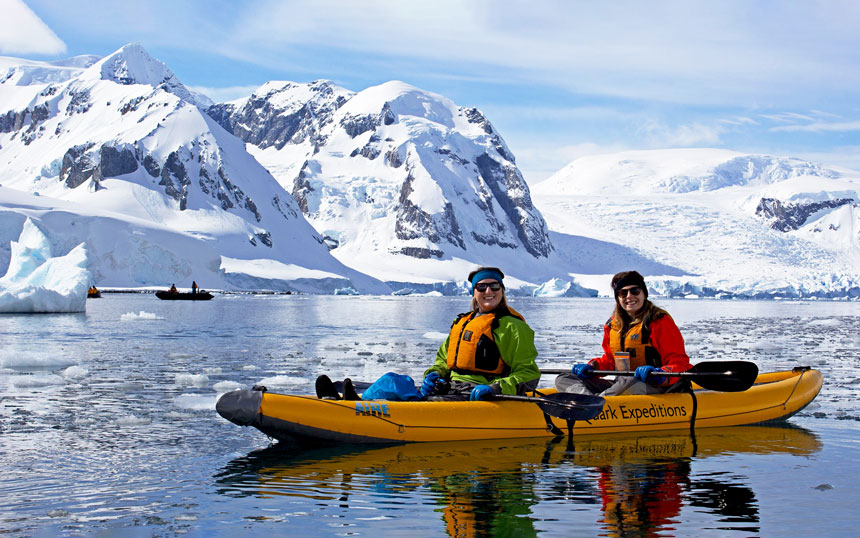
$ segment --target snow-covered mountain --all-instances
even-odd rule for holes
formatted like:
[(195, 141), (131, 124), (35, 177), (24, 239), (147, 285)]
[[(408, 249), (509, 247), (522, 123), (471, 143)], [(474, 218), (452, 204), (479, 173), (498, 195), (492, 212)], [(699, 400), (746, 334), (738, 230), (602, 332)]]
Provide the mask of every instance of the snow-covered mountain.
[(539, 284), (567, 274), (554, 250), (545, 221), (532, 204), (529, 189), (515, 163), (514, 156), (488, 120), (477, 109), (460, 107), (444, 97), (400, 82), (390, 82), (355, 93), (323, 80), (307, 84), (274, 81), (261, 87), (248, 98), (214, 106), (208, 111), (220, 124), (248, 143), (248, 148), (296, 199), (304, 214), (332, 248), (332, 254), (347, 265), (387, 282), (405, 284), (459, 281), (475, 265), (499, 265), (515, 280)]
[(0, 250), (0, 264), (8, 262), (8, 245), (19, 233), (27, 216), (38, 222), (52, 242), (66, 246), (86, 241), (93, 276), (100, 286), (130, 286), (189, 285), (192, 279), (209, 288), (258, 288), (322, 292), (341, 287), (376, 293), (389, 291), (386, 285), (347, 267), (331, 256), (321, 236), (309, 225), (295, 201), (245, 149), (243, 142), (225, 131), (201, 109), (212, 102), (186, 89), (168, 68), (133, 43), (102, 59), (82, 57), (63, 62), (31, 62), (5, 58), (0, 61)]
[(828, 168), (801, 160), (710, 149), (679, 149), (629, 152), (580, 158), (533, 188), (534, 200), (548, 221), (556, 247), (568, 249), (601, 241), (627, 248), (641, 256), (638, 264), (622, 256), (621, 262), (608, 255), (600, 266), (571, 267), (583, 283), (607, 291), (608, 274), (632, 267), (650, 275), (648, 283), (663, 294), (676, 295), (764, 297), (860, 297), (860, 173)]
[(463, 293), (463, 276), (476, 265), (498, 265), (505, 271), (510, 292), (543, 295), (590, 295), (589, 287), (608, 293), (609, 274), (633, 268), (647, 275), (653, 290), (668, 295), (763, 297), (860, 297), (860, 173), (793, 159), (707, 149), (643, 151), (581, 158), (530, 190), (500, 134), (480, 112), (401, 82), (390, 82), (355, 93), (329, 82), (265, 84), (248, 98), (217, 105), (187, 89), (168, 68), (137, 45), (129, 45), (104, 58), (82, 56), (54, 63), (0, 57), (0, 271), (9, 265), (10, 242), (19, 237), (27, 217), (36, 223), (59, 253), (84, 243), (95, 284), (105, 287), (188, 285), (193, 278), (205, 288), (292, 290), (310, 292), (404, 293), (408, 290)]

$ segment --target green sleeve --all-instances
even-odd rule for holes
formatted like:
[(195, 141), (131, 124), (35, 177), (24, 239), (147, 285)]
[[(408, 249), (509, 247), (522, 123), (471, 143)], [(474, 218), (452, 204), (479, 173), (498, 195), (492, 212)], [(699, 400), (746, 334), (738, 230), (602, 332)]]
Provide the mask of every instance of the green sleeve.
[(536, 363), (538, 354), (534, 342), (534, 332), (523, 320), (510, 316), (505, 316), (499, 320), (499, 325), (493, 334), (503, 360), (510, 366), (510, 372), (508, 376), (494, 379), (491, 382), (499, 384), (503, 394), (516, 394), (518, 385), (540, 378), (540, 371)]
[(424, 372), (424, 376), (425, 376), (432, 372), (436, 372), (441, 376), (445, 378), (449, 378), (450, 371), (447, 366), (447, 352), (450, 336), (450, 334), (437, 350), (436, 358), (433, 366)]

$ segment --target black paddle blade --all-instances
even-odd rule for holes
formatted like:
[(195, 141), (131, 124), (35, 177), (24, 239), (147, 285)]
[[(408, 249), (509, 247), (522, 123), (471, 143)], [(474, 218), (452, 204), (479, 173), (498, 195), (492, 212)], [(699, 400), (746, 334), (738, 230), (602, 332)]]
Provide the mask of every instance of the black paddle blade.
[(492, 399), (519, 401), (535, 403), (548, 415), (566, 420), (589, 420), (601, 413), (604, 403), (604, 398), (599, 396), (567, 393), (555, 393), (540, 397), (533, 397), (514, 395), (495, 395)]
[(706, 389), (725, 392), (741, 392), (747, 390), (755, 383), (759, 370), (755, 363), (747, 361), (708, 361), (698, 363), (682, 375), (691, 377), (695, 383)]
[(605, 402), (604, 398), (599, 396), (567, 393), (554, 393), (539, 398), (535, 398), (537, 404), (543, 411), (552, 416), (566, 420), (589, 420), (595, 417), (601, 413)]

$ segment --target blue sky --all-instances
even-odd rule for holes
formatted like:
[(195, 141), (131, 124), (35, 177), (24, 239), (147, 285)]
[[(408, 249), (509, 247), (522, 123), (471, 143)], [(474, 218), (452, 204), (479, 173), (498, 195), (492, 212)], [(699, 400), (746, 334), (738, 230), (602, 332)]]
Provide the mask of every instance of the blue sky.
[(610, 2), (482, 0), (315, 0), (303, 1), (151, 0), (0, 0), (0, 55), (50, 61), (80, 54), (106, 55), (128, 43), (137, 42), (170, 67), (184, 83), (219, 101), (248, 95), (255, 87), (269, 80), (308, 81), (327, 78), (355, 92), (389, 80), (401, 80), (483, 111), (511, 147), (528, 182), (536, 183), (581, 155), (636, 149), (710, 147), (801, 158), (860, 170), (860, 2), (831, 0), (614, 1)]

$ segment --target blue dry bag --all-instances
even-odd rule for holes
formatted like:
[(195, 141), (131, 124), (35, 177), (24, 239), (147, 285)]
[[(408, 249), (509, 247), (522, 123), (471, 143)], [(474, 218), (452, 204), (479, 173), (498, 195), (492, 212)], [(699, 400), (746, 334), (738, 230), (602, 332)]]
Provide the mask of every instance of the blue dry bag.
[(363, 392), (361, 396), (362, 400), (381, 400), (400, 401), (419, 400), (423, 398), (416, 388), (414, 381), (410, 376), (388, 372), (382, 376)]

